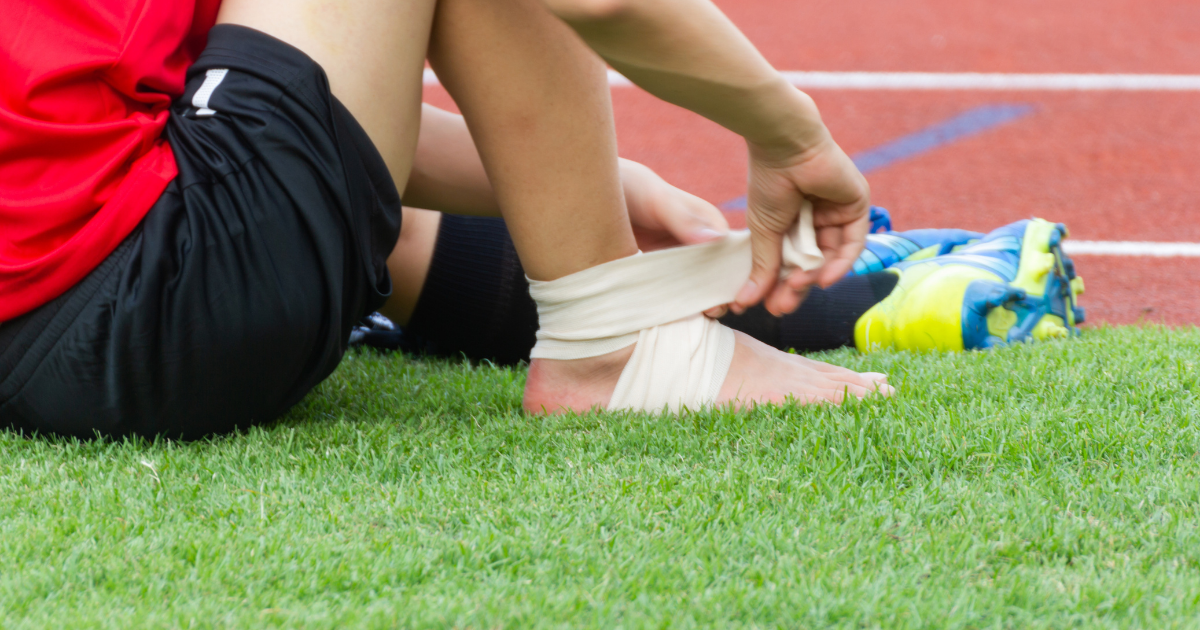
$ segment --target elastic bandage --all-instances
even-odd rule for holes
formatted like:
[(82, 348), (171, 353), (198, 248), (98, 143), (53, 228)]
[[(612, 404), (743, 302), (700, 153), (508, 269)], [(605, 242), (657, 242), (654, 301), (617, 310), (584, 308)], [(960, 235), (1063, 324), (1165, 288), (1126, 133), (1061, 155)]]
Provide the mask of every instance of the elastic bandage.
[[(599, 356), (637, 344), (618, 381), (607, 408), (651, 411), (693, 409), (715, 402), (728, 373), (736, 344), (733, 331), (700, 314), (710, 308), (731, 302), (749, 277), (752, 265), (749, 231), (739, 231), (713, 242), (643, 253), (612, 261), (551, 281), (529, 280), (530, 293), (537, 304), (540, 328), (530, 358), (569, 360)], [(813, 230), (811, 204), (805, 202), (798, 221), (784, 237), (782, 275), (794, 268), (811, 271), (824, 263)]]

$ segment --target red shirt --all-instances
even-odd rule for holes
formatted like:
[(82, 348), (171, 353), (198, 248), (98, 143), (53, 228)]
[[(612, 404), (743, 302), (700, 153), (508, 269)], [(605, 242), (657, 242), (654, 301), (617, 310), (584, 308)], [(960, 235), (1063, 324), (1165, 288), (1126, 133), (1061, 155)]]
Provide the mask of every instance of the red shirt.
[(172, 149), (161, 137), (171, 101), (183, 93), (186, 71), (203, 49), (221, 0), (3, 0), (0, 15), (0, 323), (44, 304), (73, 286), (95, 267), (134, 229), (177, 172)]

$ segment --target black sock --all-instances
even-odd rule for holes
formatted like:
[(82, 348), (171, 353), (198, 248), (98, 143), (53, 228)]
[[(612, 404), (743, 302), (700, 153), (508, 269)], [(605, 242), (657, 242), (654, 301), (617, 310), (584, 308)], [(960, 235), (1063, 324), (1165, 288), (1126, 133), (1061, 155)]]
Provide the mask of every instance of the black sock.
[[(529, 296), (527, 281), (503, 220), (443, 215), (428, 276), (409, 324), (404, 329), (405, 335), (415, 335), (422, 352), (446, 356), (465, 356), (473, 360), (489, 360), (502, 365), (528, 360), (538, 326), (536, 306)], [(720, 322), (777, 348), (816, 351), (854, 345), (853, 330), (859, 317), (891, 292), (899, 278), (892, 273), (880, 272), (845, 278), (826, 290), (814, 287), (796, 312), (779, 319), (758, 305), (740, 316), (727, 315)]]
[(796, 311), (781, 318), (773, 316), (761, 305), (748, 309), (742, 316), (730, 314), (720, 319), (723, 324), (780, 349), (794, 348), (798, 351), (819, 351), (854, 345), (854, 330), (857, 320), (868, 310), (889, 295), (899, 279), (895, 274), (883, 271), (864, 275), (847, 277), (825, 290), (814, 286), (804, 301)]
[(404, 328), (405, 334), (415, 334), (424, 352), (453, 357), (464, 355), (473, 360), (490, 360), (498, 364), (511, 364), (528, 359), (538, 325), (536, 306), (529, 295), (527, 282), (503, 219), (462, 217), (446, 214), (442, 218), (430, 268), (423, 289), (408, 325)]

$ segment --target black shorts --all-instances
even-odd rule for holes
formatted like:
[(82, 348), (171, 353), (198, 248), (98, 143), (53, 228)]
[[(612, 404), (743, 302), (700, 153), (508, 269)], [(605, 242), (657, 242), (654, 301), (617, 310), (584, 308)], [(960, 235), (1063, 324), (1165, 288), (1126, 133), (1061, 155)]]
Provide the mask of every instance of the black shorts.
[[(332, 96), (323, 69), (298, 49), (252, 29), (221, 24), (211, 31), (208, 46), (188, 73), (187, 92), (173, 105), (165, 135), (174, 151), (180, 172), (139, 226), (94, 272), (58, 299), (0, 326), (0, 426), (27, 431), (82, 437), (135, 435), (198, 438), (277, 418), (332, 372), (344, 354), (351, 325), (381, 305), (392, 289), (385, 262), (397, 241), (401, 215), (400, 198), (381, 156), (345, 107)], [(202, 111), (193, 105), (193, 97), (210, 76), (224, 73)]]

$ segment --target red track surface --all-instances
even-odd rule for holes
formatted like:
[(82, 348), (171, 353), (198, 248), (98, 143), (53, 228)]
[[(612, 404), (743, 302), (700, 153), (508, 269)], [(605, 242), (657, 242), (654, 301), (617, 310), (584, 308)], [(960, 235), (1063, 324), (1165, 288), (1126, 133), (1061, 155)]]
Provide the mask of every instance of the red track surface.
[[(1093, 240), (1200, 241), (1200, 213), (1193, 209), (1200, 187), (1200, 93), (1131, 92), (811, 91), (836, 139), (852, 155), (987, 103), (1031, 103), (1038, 108), (1033, 115), (872, 172), (873, 201), (891, 210), (897, 228), (959, 227), (984, 231), (1024, 217), (1038, 216), (1068, 224), (1074, 238)], [(881, 0), (767, 1), (719, 2), (777, 67), (789, 70), (1200, 73), (1200, 3), (1097, 0), (991, 2), (940, 0), (897, 2)], [(745, 193), (745, 152), (738, 138), (711, 123), (630, 87), (613, 90), (621, 154), (650, 165), (672, 182), (717, 204)], [(1079, 256), (1075, 262), (1089, 289), (1082, 301), (1091, 322), (1200, 324), (1200, 259)], [(430, 90), (426, 99), (441, 106), (450, 103), (441, 88)]]
[(1196, 43), (1200, 42), (1200, 2), (1184, 0), (903, 0), (716, 0), (776, 67), (792, 70), (1000, 72), (1199, 73), (1200, 66)]

